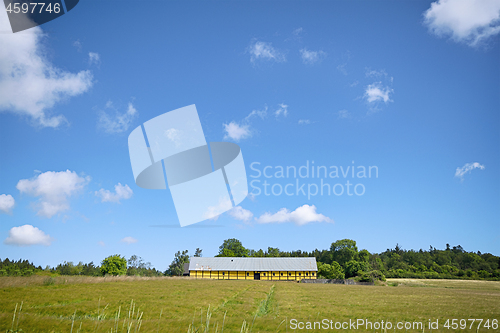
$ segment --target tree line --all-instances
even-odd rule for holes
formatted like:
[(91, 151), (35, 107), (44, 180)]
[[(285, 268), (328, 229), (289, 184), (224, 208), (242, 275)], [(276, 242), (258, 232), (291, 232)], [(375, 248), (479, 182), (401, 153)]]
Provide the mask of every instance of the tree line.
[(376, 279), (395, 278), (426, 278), (449, 279), (477, 279), (500, 280), (500, 257), (487, 253), (465, 251), (460, 245), (451, 247), (448, 243), (443, 251), (431, 246), (427, 251), (404, 250), (397, 243), (394, 249), (388, 249), (381, 253), (371, 253), (365, 249), (359, 250), (355, 241), (350, 239), (338, 240), (332, 243), (329, 249), (321, 250), (316, 249), (310, 252), (298, 250), (294, 251), (282, 251), (277, 248), (270, 247), (265, 251), (261, 249), (257, 251), (245, 248), (238, 239), (228, 239), (220, 246), (218, 256), (227, 257), (315, 257), (318, 265), (318, 277), (333, 279), (355, 278), (361, 281), (372, 281)]
[[(216, 257), (315, 257), (317, 261), (319, 278), (337, 279), (352, 278), (362, 281), (384, 280), (386, 278), (426, 278), (449, 279), (475, 279), (500, 280), (500, 257), (487, 253), (465, 251), (460, 245), (451, 247), (447, 243), (445, 249), (441, 250), (430, 246), (429, 250), (403, 250), (397, 243), (394, 249), (388, 249), (381, 253), (371, 253), (365, 249), (359, 250), (355, 241), (350, 239), (338, 240), (332, 243), (329, 249), (320, 250), (316, 249), (310, 252), (298, 250), (294, 251), (282, 251), (277, 248), (269, 247), (265, 250), (254, 250), (245, 248), (239, 239), (232, 238), (223, 241)], [(128, 260), (119, 255), (113, 255), (106, 258), (98, 266), (92, 262), (85, 264), (81, 262), (75, 265), (71, 262), (65, 262), (54, 268), (36, 266), (26, 260), (12, 261), (8, 259), (0, 260), (0, 276), (27, 276), (35, 274), (79, 275), (90, 276), (120, 275), (139, 276), (179, 276), (184, 274), (184, 265), (189, 262), (189, 254), (188, 250), (176, 252), (173, 260), (165, 272), (154, 269), (150, 263), (135, 255), (131, 256)], [(194, 253), (194, 257), (202, 257), (202, 250), (198, 247)]]
[(0, 260), (0, 276), (30, 276), (36, 274), (44, 275), (51, 274), (58, 275), (81, 276), (94, 276), (117, 275), (142, 276), (152, 277), (153, 276), (163, 276), (164, 273), (153, 268), (150, 262), (146, 262), (140, 257), (136, 255), (132, 255), (128, 260), (124, 257), (119, 255), (113, 255), (106, 258), (102, 261), (100, 267), (92, 262), (88, 263), (79, 262), (77, 265), (70, 261), (62, 263), (52, 268), (48, 266), (44, 269), (40, 266), (36, 266), (27, 260), (12, 261), (8, 259)]

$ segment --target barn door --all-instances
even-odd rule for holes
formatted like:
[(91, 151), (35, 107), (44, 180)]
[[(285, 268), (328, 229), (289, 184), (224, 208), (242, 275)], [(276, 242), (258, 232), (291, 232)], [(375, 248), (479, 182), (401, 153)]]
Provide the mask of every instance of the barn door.
[(260, 280), (260, 273), (254, 273), (254, 280)]

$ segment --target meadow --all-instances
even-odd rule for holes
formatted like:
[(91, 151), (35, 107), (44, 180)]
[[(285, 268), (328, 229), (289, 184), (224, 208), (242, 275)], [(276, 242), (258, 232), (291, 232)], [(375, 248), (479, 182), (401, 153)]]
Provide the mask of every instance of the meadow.
[[(386, 332), (477, 332), (478, 322), (470, 319), (483, 319), (482, 325), (488, 320), (489, 329), (481, 325), (480, 332), (499, 332), (498, 326), (492, 327), (493, 320), (500, 320), (500, 281), (390, 279), (375, 286), (308, 284), (292, 282), (266, 281), (223, 281), (165, 277), (153, 278), (125, 277), (63, 277), (32, 276), (28, 277), (0, 277), (0, 332), (222, 332), (324, 332), (329, 331)], [(345, 329), (305, 329), (307, 324), (321, 323), (324, 319), (333, 323), (351, 322), (361, 319), (374, 323), (391, 322), (392, 329), (378, 329), (362, 326), (355, 329), (351, 326)], [(398, 330), (395, 325), (399, 322), (408, 323), (421, 322), (424, 326)], [(443, 327), (447, 319), (457, 319), (456, 326), (448, 328)], [(439, 321), (438, 329), (428, 329), (429, 318), (432, 322)], [(460, 318), (467, 322), (466, 329), (460, 329)], [(304, 329), (297, 329), (300, 322), (304, 325)]]

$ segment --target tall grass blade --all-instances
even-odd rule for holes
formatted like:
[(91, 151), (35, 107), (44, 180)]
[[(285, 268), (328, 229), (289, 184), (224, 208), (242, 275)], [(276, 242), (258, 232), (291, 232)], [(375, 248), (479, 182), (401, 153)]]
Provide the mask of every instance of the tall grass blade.
[(224, 314), (222, 326), (221, 333), (223, 333), (225, 320), (227, 312), (227, 309)]
[(160, 321), (161, 321), (162, 313), (163, 309), (161, 309), (161, 310), (158, 323), (157, 328), (157, 333), (159, 333)]
[(208, 333), (210, 320), (211, 316), (210, 309), (210, 305), (209, 305), (207, 310), (206, 321), (205, 333)]
[(286, 319), (282, 321), (278, 326), (276, 331), (277, 333), (280, 327), (286, 320)]
[(250, 329), (250, 332), (253, 327), (253, 325), (257, 316), (257, 312), (258, 314), (257, 310), (256, 312), (253, 319)]
[(73, 315), (71, 329), (70, 333), (72, 333), (74, 325), (74, 322), (76, 314), (76, 309)]
[(139, 332), (142, 321), (142, 317), (143, 313), (142, 311), (139, 317), (139, 313), (138, 311), (138, 316), (136, 320), (136, 326), (134, 331), (135, 333)]
[(11, 327), (11, 331), (13, 331), (15, 321), (16, 315), (18, 304), (17, 302), (16, 304), (14, 313)]
[(114, 327), (115, 329), (115, 333), (119, 332), (118, 331), (119, 319), (121, 311), (121, 306), (119, 306), (118, 312), (115, 318), (115, 323)]
[(19, 322), (20, 318), (23, 305), (23, 301), (22, 301), (17, 315), (16, 330), (17, 331), (19, 326)]

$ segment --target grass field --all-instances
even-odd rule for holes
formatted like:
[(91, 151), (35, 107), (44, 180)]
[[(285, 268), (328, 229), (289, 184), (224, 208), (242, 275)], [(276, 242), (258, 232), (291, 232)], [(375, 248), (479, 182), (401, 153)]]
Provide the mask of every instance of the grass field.
[[(442, 327), (447, 319), (484, 319), (483, 324), (489, 318), (490, 329), (480, 327), (479, 332), (500, 332), (491, 327), (492, 319), (500, 320), (500, 282), (482, 281), (389, 279), (385, 285), (373, 286), (362, 286), (303, 284), (293, 282), (196, 280), (187, 278), (118, 278), (60, 277), (52, 279), (36, 276), (25, 278), (0, 277), (0, 331), (37, 332), (186, 332), (241, 332), (244, 325), (251, 332), (293, 332), (293, 323), (320, 322), (325, 319), (340, 323), (363, 319), (373, 322), (389, 321), (394, 326), (386, 332), (429, 332), (428, 320), (439, 321), (439, 329), (432, 332), (476, 332), (478, 322), (469, 320), (465, 330)], [(333, 331), (380, 332), (385, 330), (361, 326), (355, 331), (352, 327), (345, 329), (303, 329), (294, 331), (319, 332)], [(397, 322), (423, 322), (422, 329), (399, 330), (395, 327)]]

